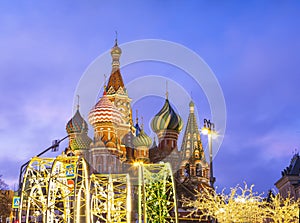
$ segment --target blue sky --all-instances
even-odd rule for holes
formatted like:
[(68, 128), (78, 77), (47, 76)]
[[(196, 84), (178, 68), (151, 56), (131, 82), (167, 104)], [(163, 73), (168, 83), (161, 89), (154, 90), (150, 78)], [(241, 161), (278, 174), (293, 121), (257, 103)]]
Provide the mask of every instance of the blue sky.
[[(72, 116), (74, 92), (82, 75), (90, 63), (97, 57), (111, 48), (117, 31), (120, 44), (141, 39), (163, 39), (181, 44), (191, 49), (201, 56), (214, 72), (223, 90), (227, 109), (227, 127), (223, 143), (215, 159), (215, 172), (218, 188), (230, 187), (245, 181), (249, 184), (255, 184), (258, 191), (267, 191), (279, 179), (281, 170), (287, 166), (295, 149), (299, 148), (300, 140), (300, 87), (299, 55), (300, 49), (300, 3), (295, 1), (87, 1), (6, 1), (0, 3), (0, 164), (0, 172), (6, 182), (13, 186), (18, 175), (19, 167), (31, 157), (50, 145), (52, 140), (66, 136), (65, 125)], [(204, 118), (210, 115), (206, 98), (200, 94), (196, 102), (200, 125)], [(151, 65), (127, 67), (122, 72), (126, 84), (132, 77), (126, 74), (134, 71), (154, 73), (161, 68), (150, 70)], [(157, 111), (163, 102), (155, 100), (156, 107), (152, 110)], [(144, 114), (146, 122), (151, 119), (151, 114)], [(173, 69), (165, 68), (166, 74)], [(61, 150), (67, 145), (62, 143)], [(103, 75), (101, 70), (98, 75)]]

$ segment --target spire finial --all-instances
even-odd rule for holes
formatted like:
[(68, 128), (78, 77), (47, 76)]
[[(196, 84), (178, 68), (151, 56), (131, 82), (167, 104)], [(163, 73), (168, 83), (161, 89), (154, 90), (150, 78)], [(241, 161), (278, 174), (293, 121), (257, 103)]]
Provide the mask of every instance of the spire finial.
[(118, 44), (117, 40), (118, 38), (118, 34), (116, 30), (115, 32), (115, 46), (119, 45)]
[(119, 70), (120, 66), (120, 62), (119, 60), (122, 53), (122, 52), (121, 48), (118, 47), (118, 37), (117, 32), (116, 30), (115, 44), (111, 49), (111, 53), (110, 51), (112, 58), (112, 73), (113, 73), (117, 70)]
[(144, 125), (143, 116), (141, 116), (141, 122), (142, 120), (141, 129), (144, 130)]
[(168, 93), (169, 95), (168, 90), (168, 81), (166, 81), (166, 99), (168, 99)]
[(79, 101), (80, 97), (81, 96), (77, 95), (77, 110), (79, 110), (80, 104), (79, 106)]

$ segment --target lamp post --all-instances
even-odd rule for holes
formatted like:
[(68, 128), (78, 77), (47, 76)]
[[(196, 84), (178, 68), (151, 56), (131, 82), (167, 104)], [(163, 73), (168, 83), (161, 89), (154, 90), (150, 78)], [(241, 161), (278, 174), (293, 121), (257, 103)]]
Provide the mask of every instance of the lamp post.
[(212, 154), (212, 135), (215, 134), (216, 134), (214, 122), (213, 124), (210, 120), (204, 119), (204, 127), (202, 128), (202, 132), (204, 135), (208, 135), (208, 139), (209, 153), (210, 171), (210, 185), (214, 190), (214, 186), (215, 178), (213, 175), (213, 171)]

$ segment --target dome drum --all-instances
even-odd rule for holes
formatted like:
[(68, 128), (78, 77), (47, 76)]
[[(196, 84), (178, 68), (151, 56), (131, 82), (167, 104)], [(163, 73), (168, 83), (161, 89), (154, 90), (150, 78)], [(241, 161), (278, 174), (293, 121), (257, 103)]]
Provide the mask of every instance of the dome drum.
[(170, 140), (177, 140), (179, 135), (178, 131), (174, 130), (162, 130), (157, 132), (156, 131), (157, 136), (159, 139)]

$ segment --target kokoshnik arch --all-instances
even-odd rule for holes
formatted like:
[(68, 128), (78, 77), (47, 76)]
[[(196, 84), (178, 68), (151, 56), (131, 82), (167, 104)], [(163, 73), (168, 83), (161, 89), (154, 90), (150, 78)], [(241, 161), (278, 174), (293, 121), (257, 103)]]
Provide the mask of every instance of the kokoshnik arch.
[(189, 114), (180, 151), (177, 145), (178, 137), (184, 126), (183, 120), (173, 108), (166, 93), (164, 105), (151, 121), (151, 128), (156, 134), (158, 140), (152, 140), (146, 133), (137, 118), (134, 124), (132, 116), (131, 101), (122, 78), (119, 61), (122, 51), (115, 39), (115, 46), (111, 49), (112, 63), (112, 70), (108, 82), (104, 87), (102, 96), (89, 112), (88, 119), (95, 133), (92, 140), (88, 135), (88, 125), (80, 113), (78, 104), (75, 114), (65, 127), (69, 137), (69, 144), (64, 153), (56, 158), (33, 158), (28, 165), (23, 177), (21, 201), (19, 219), (25, 222), (96, 222), (129, 222), (137, 220), (146, 222), (178, 222), (177, 205), (182, 205), (176, 200), (183, 195), (193, 196), (195, 190), (200, 190), (204, 187), (210, 187), (209, 178), (210, 169), (205, 157), (196, 117), (194, 111), (194, 101), (189, 102)]

